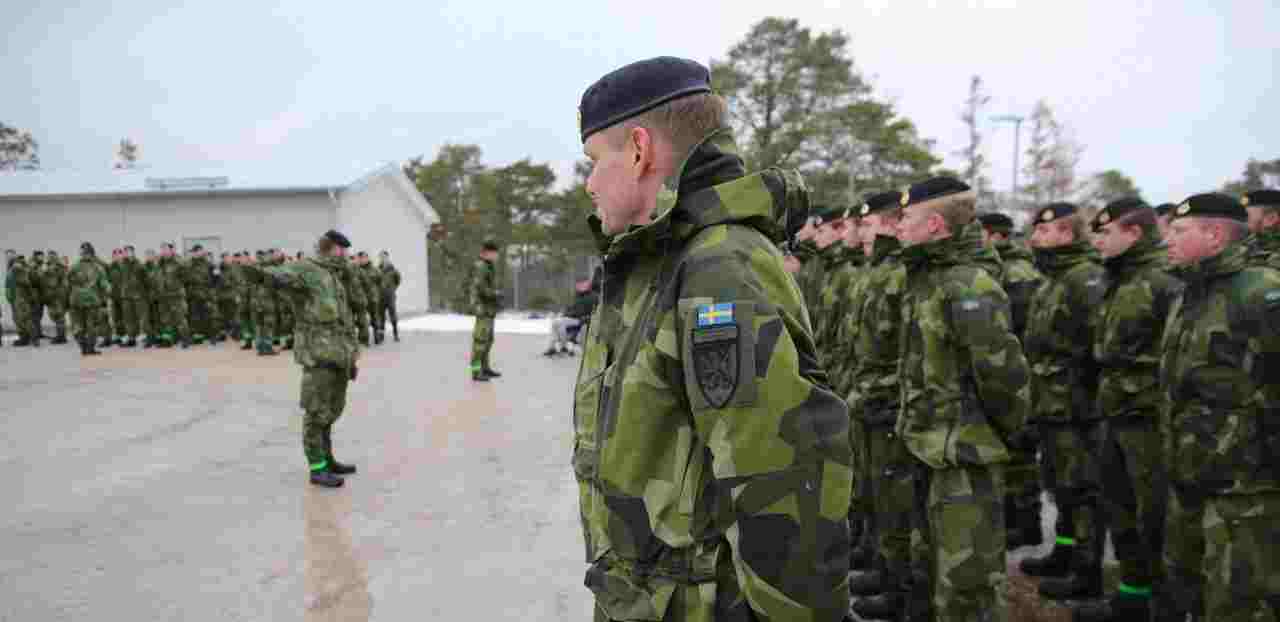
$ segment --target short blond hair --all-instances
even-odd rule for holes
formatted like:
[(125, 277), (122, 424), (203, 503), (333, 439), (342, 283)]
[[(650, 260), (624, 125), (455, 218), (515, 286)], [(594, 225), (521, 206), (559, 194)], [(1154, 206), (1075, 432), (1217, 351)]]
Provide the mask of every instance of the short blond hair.
[(976, 193), (971, 190), (924, 201), (910, 206), (906, 209), (931, 209), (940, 215), (951, 232), (957, 232), (970, 223), (976, 218)]
[(692, 148), (713, 132), (728, 126), (728, 106), (723, 97), (714, 93), (699, 93), (670, 101), (624, 122), (609, 130), (611, 134), (610, 141), (613, 148), (620, 148), (634, 127), (643, 127), (662, 135), (671, 146), (673, 156), (682, 160)]

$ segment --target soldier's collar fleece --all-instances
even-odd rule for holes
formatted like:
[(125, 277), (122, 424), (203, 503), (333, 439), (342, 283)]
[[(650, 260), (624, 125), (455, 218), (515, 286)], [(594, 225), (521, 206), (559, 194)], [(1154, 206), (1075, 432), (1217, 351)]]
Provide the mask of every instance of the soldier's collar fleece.
[(920, 268), (926, 266), (946, 266), (967, 263), (983, 263), (993, 270), (999, 270), (999, 258), (994, 251), (985, 247), (981, 240), (981, 225), (975, 221), (949, 237), (904, 248), (901, 253), (904, 261), (914, 268)]
[(1123, 253), (1112, 257), (1103, 259), (1103, 264), (1110, 273), (1120, 273), (1152, 264), (1167, 263), (1167, 251), (1160, 244), (1160, 240), (1157, 236), (1145, 235)]
[(1178, 275), (1189, 282), (1201, 282), (1233, 274), (1247, 267), (1248, 246), (1242, 241), (1228, 245), (1219, 255), (1206, 258), (1194, 263), (1181, 266)]
[(1036, 267), (1049, 276), (1059, 274), (1077, 265), (1088, 262), (1100, 263), (1100, 257), (1095, 248), (1089, 243), (1085, 241), (1076, 241), (1069, 245), (1047, 249), (1034, 249)]

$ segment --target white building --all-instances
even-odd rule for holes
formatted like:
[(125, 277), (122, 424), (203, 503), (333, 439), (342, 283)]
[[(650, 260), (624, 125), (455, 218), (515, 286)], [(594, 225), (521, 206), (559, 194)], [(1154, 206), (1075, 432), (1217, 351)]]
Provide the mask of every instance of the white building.
[[(14, 249), (28, 257), (34, 249), (51, 250), (76, 258), (81, 241), (92, 242), (100, 257), (109, 260), (112, 248), (133, 244), (140, 259), (146, 249), (159, 249), (161, 242), (170, 241), (185, 251), (198, 242), (213, 254), (278, 247), (290, 254), (303, 251), (311, 255), (316, 239), (327, 230), (336, 228), (352, 240), (354, 250), (365, 250), (376, 260), (379, 252), (386, 249), (404, 278), (396, 300), (401, 314), (425, 311), (428, 305), (427, 231), (439, 219), (438, 214), (394, 162), (356, 179), (291, 179), (263, 171), (247, 171), (240, 175), (207, 173), (166, 177), (149, 170), (105, 171), (97, 175), (35, 171), (0, 174), (0, 249)], [(12, 328), (12, 318), (6, 301), (3, 323)]]

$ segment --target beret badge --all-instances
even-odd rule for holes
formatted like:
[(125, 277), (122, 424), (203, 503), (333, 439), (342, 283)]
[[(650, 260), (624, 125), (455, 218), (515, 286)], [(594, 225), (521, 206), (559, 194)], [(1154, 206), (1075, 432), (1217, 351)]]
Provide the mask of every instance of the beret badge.
[(871, 210), (870, 205), (864, 203), (861, 208), (860, 213), (861, 215), (865, 216), (869, 214)]
[(1247, 207), (1249, 204), (1249, 197), (1246, 195), (1241, 197), (1241, 205)]
[(1178, 206), (1176, 210), (1176, 215), (1185, 215), (1191, 211), (1191, 206), (1189, 202), (1185, 202)]
[(1099, 222), (1104, 225), (1110, 223), (1111, 217), (1109, 213), (1104, 211), (1100, 214), (1099, 218)]
[(910, 188), (908, 187), (901, 192), (900, 206), (905, 207), (910, 203)]
[(1052, 209), (1045, 209), (1041, 214), (1041, 222), (1048, 222), (1052, 221), (1054, 217), (1054, 213)]

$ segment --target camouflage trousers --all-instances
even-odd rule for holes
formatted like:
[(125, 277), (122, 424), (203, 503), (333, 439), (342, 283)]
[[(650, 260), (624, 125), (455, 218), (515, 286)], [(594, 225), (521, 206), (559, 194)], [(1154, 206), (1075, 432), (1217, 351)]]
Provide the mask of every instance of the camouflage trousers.
[(247, 341), (251, 338), (255, 329), (254, 309), (248, 297), (241, 295), (240, 299), (240, 303), (237, 309), (240, 334), (240, 339)]
[(357, 338), (361, 345), (369, 343), (370, 323), (367, 307), (362, 306), (356, 307), (353, 305), (352, 310), (353, 320), (356, 324)]
[(469, 369), (473, 373), (477, 373), (483, 369), (490, 369), (489, 358), (494, 338), (494, 317), (477, 316), (475, 322), (475, 326), (473, 330), (473, 336), (472, 349)]
[(107, 320), (107, 332), (108, 336), (114, 335), (119, 336), (124, 336), (120, 327), (123, 323), (123, 300), (117, 296), (112, 295)]
[(54, 296), (45, 300), (43, 306), (48, 312), (51, 321), (55, 326), (58, 335), (65, 335), (66, 331), (67, 309), (65, 296)]
[(286, 300), (282, 299), (277, 306), (277, 316), (276, 335), (281, 338), (287, 339), (291, 339), (295, 328), (295, 319), (292, 305)]
[(33, 337), (33, 330), (37, 328), (33, 316), (33, 309), (32, 305), (26, 303), (24, 299), (20, 298), (18, 300), (11, 302), (11, 306), (15, 327), (19, 337), (29, 339)]
[(345, 369), (325, 367), (303, 367), (300, 404), (304, 412), (303, 433), (303, 449), (310, 469), (314, 471), (325, 469), (332, 460), (330, 436), (333, 424), (339, 419), (345, 406), (350, 371)]
[(895, 432), (893, 423), (871, 424), (864, 423), (867, 452), (865, 473), (869, 484), (863, 489), (873, 509), (870, 522), (873, 538), (888, 588), (906, 594), (911, 591), (910, 581), (912, 564), (911, 535), (911, 523), (915, 497), (913, 457)]
[(1165, 496), (1167, 505), (1164, 523), (1162, 552), (1163, 556), (1163, 570), (1156, 586), (1154, 607), (1156, 611), (1155, 620), (1183, 620), (1189, 613), (1195, 621), (1204, 620), (1204, 602), (1203, 597), (1206, 579), (1204, 574), (1205, 542), (1203, 527), (1205, 512), (1205, 500), (1203, 496), (1185, 488), (1173, 486), (1168, 488)]
[(253, 306), (253, 323), (256, 337), (259, 343), (269, 342), (273, 340), (276, 335), (277, 329), (277, 315), (274, 305), (258, 302)]
[(197, 339), (201, 337), (211, 337), (222, 332), (222, 326), (219, 308), (215, 300), (210, 296), (202, 294), (188, 297), (188, 304), (189, 324), (191, 331), (195, 334)]
[(1205, 619), (1209, 622), (1280, 622), (1280, 491), (1241, 495), (1210, 496), (1206, 501), (1203, 528), (1206, 551), (1204, 569), (1207, 579), (1205, 594)]
[(396, 310), (396, 296), (394, 292), (388, 293), (384, 292), (381, 298), (377, 324), (379, 332), (385, 332), (386, 323), (388, 319), (398, 332), (398, 318)]
[(1101, 478), (1101, 514), (1110, 533), (1120, 567), (1122, 584), (1131, 588), (1150, 589), (1155, 578), (1164, 523), (1165, 490), (1168, 485), (1163, 475), (1161, 444), (1154, 417), (1128, 417), (1109, 419), (1101, 424), (1100, 466), (1106, 477)]
[(239, 321), (238, 299), (234, 296), (220, 295), (217, 299), (218, 314), (220, 321), (219, 327), (221, 332), (234, 333), (237, 329)]
[[(930, 619), (939, 622), (1005, 622), (1007, 618), (1007, 573), (1003, 502), (1004, 498), (1003, 464), (936, 469), (916, 468), (918, 478), (913, 528), (924, 541), (920, 549), (927, 552), (929, 592), (927, 600), (932, 609), (932, 617), (912, 615), (911, 619)], [(918, 581), (911, 602), (919, 601)]]
[(1009, 532), (1034, 530), (1039, 533), (1041, 526), (1042, 504), (1041, 470), (1034, 452), (1012, 452), (1011, 461), (1006, 465), (1005, 472), (1006, 487), (1005, 504), (1006, 528)]
[(139, 298), (122, 299), (121, 306), (121, 315), (116, 324), (116, 331), (118, 335), (136, 339), (143, 332), (149, 335), (153, 334), (150, 324), (149, 311), (149, 305), (145, 299)]
[(188, 315), (186, 298), (181, 297), (159, 298), (156, 302), (156, 313), (154, 317), (153, 327), (156, 331), (156, 336), (171, 341), (176, 338), (181, 339), (190, 337), (190, 327), (188, 323)]
[(71, 317), (73, 329), (77, 340), (93, 340), (100, 337), (104, 338), (110, 336), (108, 325), (105, 320), (107, 314), (105, 309), (99, 306), (87, 307), (72, 306), (71, 311)]
[(1041, 451), (1041, 474), (1044, 488), (1050, 491), (1058, 508), (1058, 516), (1055, 527), (1057, 544), (1074, 546), (1081, 551), (1092, 551), (1099, 526), (1098, 516), (1099, 478), (1097, 454), (1099, 445), (1099, 422), (1067, 422), (1063, 423), (1040, 423)]

